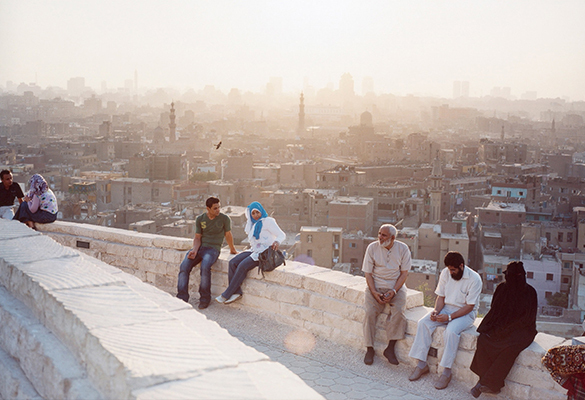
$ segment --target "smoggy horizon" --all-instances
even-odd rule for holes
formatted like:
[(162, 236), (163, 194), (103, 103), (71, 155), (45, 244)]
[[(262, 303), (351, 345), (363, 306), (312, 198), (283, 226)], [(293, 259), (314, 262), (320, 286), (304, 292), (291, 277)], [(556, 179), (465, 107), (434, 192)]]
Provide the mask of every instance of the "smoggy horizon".
[(33, 0), (24, 2), (4, 1), (0, 3), (0, 84), (3, 88), (8, 81), (66, 88), (69, 78), (85, 77), (85, 84), (98, 92), (127, 87), (193, 89), (197, 91), (210, 84), (227, 94), (232, 88), (257, 93), (300, 93), (323, 88), (340, 89), (341, 76), (350, 73), (354, 91), (358, 96), (367, 92), (452, 98), (458, 96), (481, 97), (500, 92), (512, 98), (548, 98), (567, 97), (573, 101), (585, 100), (585, 53), (581, 50), (585, 42), (585, 28), (579, 19), (585, 10), (585, 2), (571, 0), (555, 2), (525, 1), (470, 3), (466, 1), (405, 3), (372, 2), (365, 4), (356, 2), (254, 1), (244, 3), (224, 1), (210, 3), (198, 1), (178, 1), (172, 4), (149, 1), (138, 4), (128, 1), (70, 1), (47, 2)]

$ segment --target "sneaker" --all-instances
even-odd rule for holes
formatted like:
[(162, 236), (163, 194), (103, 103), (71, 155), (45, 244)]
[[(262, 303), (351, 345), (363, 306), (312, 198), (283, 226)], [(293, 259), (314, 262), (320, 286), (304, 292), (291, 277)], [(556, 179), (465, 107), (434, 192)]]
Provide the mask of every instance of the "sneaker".
[(241, 297), (241, 294), (233, 294), (229, 299), (225, 300), (225, 304), (229, 304), (237, 300)]
[(424, 365), (426, 366), (423, 368), (422, 369), (417, 366), (413, 372), (409, 377), (410, 382), (411, 381), (415, 381), (419, 379), (424, 375), (428, 373), (429, 373), (429, 369), (428, 365)]
[(373, 347), (368, 347), (364, 359), (364, 363), (367, 365), (371, 365), (373, 362), (375, 352)]
[(442, 390), (446, 388), (449, 384), (451, 380), (451, 375), (448, 376), (444, 374), (442, 374), (435, 384), (435, 388), (438, 390)]
[(200, 301), (198, 305), (198, 309), (206, 309), (209, 305), (210, 302), (208, 301)]
[(222, 303), (222, 304), (226, 302), (226, 299), (221, 295), (215, 298), (215, 299), (218, 303)]

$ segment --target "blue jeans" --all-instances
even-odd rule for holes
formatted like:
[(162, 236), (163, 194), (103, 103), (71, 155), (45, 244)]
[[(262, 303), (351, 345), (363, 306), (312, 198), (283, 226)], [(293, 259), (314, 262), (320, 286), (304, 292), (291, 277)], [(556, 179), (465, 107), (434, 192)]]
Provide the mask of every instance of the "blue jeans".
[(49, 223), (54, 222), (57, 218), (57, 214), (53, 214), (45, 210), (38, 210), (34, 213), (31, 212), (27, 202), (23, 201), (20, 205), (13, 219), (24, 223), (25, 222), (31, 221), (39, 223)]
[(201, 281), (199, 287), (200, 301), (209, 303), (211, 299), (211, 268), (218, 258), (220, 253), (220, 251), (214, 248), (201, 246), (198, 251), (194, 259), (188, 259), (188, 251), (180, 266), (180, 271), (178, 277), (178, 283), (177, 287), (178, 291), (177, 297), (188, 303), (189, 297), (189, 293), (188, 289), (189, 283), (189, 278), (191, 271), (197, 264), (201, 263), (200, 268)]
[(229, 299), (235, 293), (242, 295), (242, 291), (240, 287), (246, 277), (248, 272), (259, 265), (259, 261), (253, 260), (250, 256), (253, 252), (247, 251), (238, 254), (229, 261), (229, 267), (228, 276), (229, 284), (227, 289), (221, 294), (225, 299)]

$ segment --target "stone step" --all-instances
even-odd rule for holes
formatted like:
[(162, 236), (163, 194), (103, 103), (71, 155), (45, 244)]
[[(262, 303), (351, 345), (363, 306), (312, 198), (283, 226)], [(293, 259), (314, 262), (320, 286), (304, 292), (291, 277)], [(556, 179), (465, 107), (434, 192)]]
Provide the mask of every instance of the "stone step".
[(35, 317), (31, 311), (21, 302), (13, 297), (4, 287), (0, 286), (0, 319), (2, 326), (0, 333), (0, 346), (3, 350), (0, 354), (0, 383), (0, 395), (5, 399), (18, 398), (24, 398), (35, 399), (39, 398), (72, 399), (98, 399), (103, 398), (89, 381), (84, 369), (67, 348), (46, 328)]
[(11, 399), (34, 400), (42, 400), (42, 398), (35, 389), (26, 376), (16, 361), (1, 348), (0, 349), (0, 399)]

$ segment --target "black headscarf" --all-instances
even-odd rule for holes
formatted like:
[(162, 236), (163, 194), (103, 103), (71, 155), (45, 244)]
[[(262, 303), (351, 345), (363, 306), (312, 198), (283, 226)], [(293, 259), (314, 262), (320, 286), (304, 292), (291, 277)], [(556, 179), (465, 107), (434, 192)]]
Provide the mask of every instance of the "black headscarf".
[(521, 334), (532, 335), (536, 335), (536, 317), (538, 305), (536, 292), (533, 287), (526, 283), (526, 274), (522, 261), (515, 261), (508, 264), (506, 271), (504, 271), (505, 281), (498, 285), (494, 294), (490, 311), (487, 314), (478, 328), (477, 331), (481, 333), (485, 333), (495, 337), (505, 337), (516, 333)]

